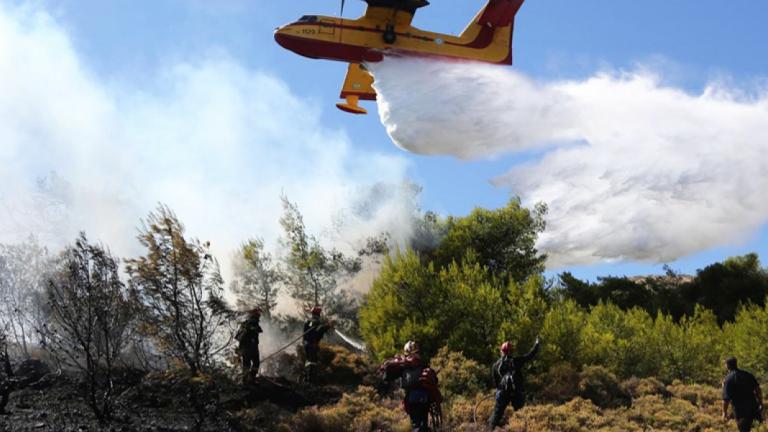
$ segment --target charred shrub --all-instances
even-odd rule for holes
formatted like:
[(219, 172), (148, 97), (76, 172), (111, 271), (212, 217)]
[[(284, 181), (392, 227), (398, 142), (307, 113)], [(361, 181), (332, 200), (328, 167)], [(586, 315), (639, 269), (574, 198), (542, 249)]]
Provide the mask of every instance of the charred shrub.
[(46, 346), (58, 360), (81, 371), (84, 375), (87, 388), (87, 403), (100, 421), (111, 420), (113, 413), (113, 396), (116, 367), (127, 341), (127, 330), (131, 322), (134, 310), (118, 274), (118, 261), (102, 245), (90, 245), (82, 232), (74, 245), (66, 249), (62, 256), (57, 273), (50, 279), (47, 291), (51, 312), (51, 322), (42, 329)]

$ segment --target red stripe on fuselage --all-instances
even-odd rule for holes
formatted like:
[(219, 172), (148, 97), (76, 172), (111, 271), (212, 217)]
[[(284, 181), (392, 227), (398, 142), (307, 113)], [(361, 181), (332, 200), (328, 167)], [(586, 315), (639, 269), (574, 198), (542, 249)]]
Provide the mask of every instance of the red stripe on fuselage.
[(377, 62), (383, 60), (383, 55), (379, 52), (373, 51), (367, 48), (353, 45), (336, 42), (329, 42), (315, 39), (275, 33), (275, 40), (283, 47), (300, 55), (311, 58), (342, 61), (352, 63)]
[[(493, 39), (495, 28), (487, 26), (484, 26), (472, 42), (464, 43), (445, 41), (442, 43), (453, 46), (480, 49), (488, 47), (491, 43)], [(360, 31), (374, 33), (383, 34), (385, 30), (360, 26), (356, 26), (324, 22), (326, 23), (322, 23), (297, 22), (289, 25), (293, 26), (318, 26), (331, 27), (335, 29)], [(395, 34), (400, 37), (404, 37), (421, 40), (427, 42), (435, 42), (435, 38), (413, 34), (396, 32)]]

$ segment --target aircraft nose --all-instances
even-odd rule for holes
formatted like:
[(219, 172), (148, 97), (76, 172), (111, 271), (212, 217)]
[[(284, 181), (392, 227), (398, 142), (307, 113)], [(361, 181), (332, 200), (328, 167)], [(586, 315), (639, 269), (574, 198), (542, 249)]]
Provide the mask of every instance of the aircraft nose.
[(287, 46), (288, 44), (288, 38), (283, 31), (282, 28), (277, 28), (274, 34), (274, 38), (277, 43), (284, 48), (289, 49), (291, 49)]

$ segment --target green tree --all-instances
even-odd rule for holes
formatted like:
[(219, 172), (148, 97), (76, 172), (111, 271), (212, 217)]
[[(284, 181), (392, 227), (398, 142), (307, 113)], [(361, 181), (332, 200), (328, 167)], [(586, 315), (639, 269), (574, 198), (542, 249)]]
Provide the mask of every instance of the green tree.
[(578, 304), (571, 300), (565, 300), (553, 304), (546, 315), (541, 332), (543, 343), (541, 355), (541, 362), (547, 368), (557, 364), (565, 363), (573, 365), (576, 369), (580, 369), (583, 364), (584, 353), (583, 336), (583, 330), (587, 321), (586, 313)]
[(340, 283), (348, 279), (361, 269), (361, 260), (357, 257), (351, 258), (336, 250), (326, 250), (315, 237), (308, 234), (301, 214), (295, 204), (290, 202), (286, 197), (282, 197), (283, 213), (279, 221), (283, 229), (283, 236), (280, 241), (286, 252), (283, 258), (282, 279), (289, 290), (290, 294), (306, 311), (319, 304), (329, 315), (333, 315), (342, 320), (347, 327), (353, 327), (355, 323), (355, 303), (346, 292), (340, 289)]
[(584, 353), (582, 361), (586, 364), (600, 365), (607, 368), (620, 377), (641, 376), (652, 375), (658, 371), (657, 356), (656, 349), (652, 343), (651, 333), (653, 329), (653, 320), (645, 310), (636, 307), (626, 311), (613, 304), (600, 302), (590, 310), (587, 316), (583, 334)]
[(532, 210), (522, 207), (519, 199), (513, 199), (504, 207), (493, 210), (477, 208), (466, 217), (448, 217), (444, 224), (446, 233), (440, 244), (431, 254), (438, 268), (446, 267), (453, 262), (461, 262), (469, 251), (473, 251), (479, 263), (487, 268), (491, 275), (505, 282), (511, 280), (523, 282), (531, 276), (542, 273), (546, 257), (538, 252), (535, 246), (538, 235), (545, 227), (546, 206), (538, 203)]
[[(486, 363), (494, 356), (493, 347), (497, 342), (500, 329), (507, 316), (499, 282), (488, 275), (487, 269), (483, 267), (470, 256), (460, 264), (454, 263), (439, 273), (439, 285), (444, 291), (448, 301), (442, 305), (446, 308), (437, 311), (445, 321), (444, 333), (437, 337), (446, 340), (448, 348), (457, 351), (461, 351), (470, 358)], [(433, 343), (439, 345), (439, 340)]]
[(724, 340), (729, 341), (724, 349), (724, 357), (736, 356), (739, 362), (740, 367), (753, 372), (762, 381), (768, 380), (768, 350), (765, 343), (768, 339), (768, 306), (747, 305), (741, 308), (738, 312), (735, 319), (732, 323), (725, 323), (723, 327)]
[(558, 283), (554, 290), (560, 297), (570, 299), (574, 301), (583, 307), (587, 307), (596, 305), (600, 299), (594, 284), (578, 279), (569, 272), (564, 272), (559, 274), (557, 280)]
[(693, 312), (694, 305), (701, 305), (715, 311), (719, 323), (733, 320), (740, 304), (752, 303), (763, 306), (768, 292), (768, 274), (762, 269), (757, 254), (751, 253), (743, 256), (727, 258), (723, 263), (716, 263), (697, 271), (697, 276), (691, 284), (687, 285), (684, 294), (690, 309), (689, 313)]
[(223, 299), (223, 281), (220, 274), (218, 264), (209, 251), (210, 244), (201, 242), (195, 239), (189, 240), (184, 237), (184, 227), (173, 212), (167, 206), (159, 205), (143, 222), (138, 238), (140, 243), (146, 248), (146, 255), (127, 261), (130, 286), (141, 307), (144, 332), (155, 339), (162, 352), (167, 356), (182, 361), (194, 375), (212, 365), (215, 357), (231, 343), (232, 332), (227, 325), (232, 316)]
[(490, 275), (487, 269), (476, 262), (471, 254), (462, 263), (454, 263), (438, 272), (432, 264), (424, 265), (414, 251), (405, 251), (387, 259), (360, 311), (361, 332), (378, 358), (390, 356), (399, 351), (406, 341), (415, 340), (420, 344), (424, 355), (429, 358), (444, 346), (451, 350), (463, 352), (467, 357), (485, 363), (493, 358), (503, 324), (512, 318), (503, 296), (504, 288), (500, 281)]
[(542, 280), (536, 278), (542, 269), (545, 258), (535, 250), (536, 235), (544, 228), (543, 218), (546, 208), (539, 206), (533, 211), (522, 208), (518, 200), (512, 200), (506, 207), (496, 210), (475, 209), (467, 218), (449, 218), (444, 222), (435, 219), (427, 224), (436, 228), (431, 231), (445, 233), (439, 246), (433, 249), (399, 251), (387, 259), (365, 300), (359, 315), (362, 333), (378, 357), (394, 354), (410, 338), (422, 343), (422, 351), (430, 356), (443, 346), (464, 352), (467, 357), (486, 363), (495, 355), (497, 346), (503, 335), (523, 343), (532, 343), (542, 324), (546, 308), (546, 300)]
[(272, 256), (264, 250), (264, 242), (260, 239), (252, 239), (241, 245), (233, 265), (234, 269), (234, 277), (229, 290), (236, 296), (238, 307), (249, 310), (258, 307), (266, 317), (270, 317), (275, 306), (276, 306), (280, 280), (279, 271), (274, 264)]
[(409, 250), (404, 252), (397, 251), (394, 255), (386, 257), (380, 273), (374, 282), (359, 312), (360, 328), (362, 334), (375, 356), (379, 359), (391, 356), (401, 351), (403, 345), (409, 340), (418, 340), (423, 351), (429, 355), (434, 354), (444, 343), (445, 330), (448, 320), (444, 313), (446, 303), (450, 301), (444, 288), (439, 283), (438, 275), (431, 264), (424, 264), (414, 251)]
[[(545, 289), (545, 282), (542, 276), (533, 276), (523, 283), (510, 281), (506, 289), (506, 299), (504, 309), (504, 315), (495, 348), (499, 347), (506, 340), (513, 342), (517, 353), (522, 354), (528, 351), (536, 339), (541, 333), (549, 306), (549, 296)], [(493, 354), (498, 353), (494, 349)]]
[(702, 382), (714, 384), (721, 378), (722, 362), (724, 355), (724, 349), (722, 332), (713, 312), (697, 305), (692, 316), (686, 316), (676, 323), (671, 316), (659, 314), (654, 323), (654, 336), (661, 363), (661, 370), (656, 374), (662, 379), (668, 382), (675, 379), (692, 382)]

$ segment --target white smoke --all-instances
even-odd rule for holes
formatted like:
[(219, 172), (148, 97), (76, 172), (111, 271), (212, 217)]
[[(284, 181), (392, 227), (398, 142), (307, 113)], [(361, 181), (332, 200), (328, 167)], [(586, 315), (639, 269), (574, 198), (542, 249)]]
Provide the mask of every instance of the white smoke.
[(543, 154), (536, 160), (512, 167), (508, 173), (493, 180), (496, 185), (509, 188), (527, 204), (543, 201), (549, 206), (548, 226), (538, 245), (550, 255), (549, 267), (627, 259), (667, 262), (698, 251), (742, 240), (768, 221), (768, 203), (764, 191), (768, 189), (768, 95), (749, 97), (737, 90), (713, 83), (698, 95), (661, 84), (658, 77), (646, 71), (630, 73), (602, 73), (582, 81), (537, 82), (508, 68), (465, 63), (444, 63), (419, 60), (389, 59), (370, 66), (375, 74), (381, 120), (395, 143), (404, 149), (423, 154), (449, 154), (463, 159), (492, 157), (503, 153), (531, 151)]
[[(92, 240), (102, 240), (119, 256), (134, 256), (141, 251), (135, 238), (138, 221), (160, 202), (168, 204), (186, 225), (189, 235), (211, 241), (216, 256), (226, 261), (243, 240), (259, 235), (272, 245), (279, 233), (280, 195), (284, 194), (299, 205), (309, 229), (328, 226), (337, 212), (356, 200), (362, 189), (386, 187), (400, 189), (407, 165), (403, 158), (356, 150), (344, 132), (321, 126), (319, 107), (293, 94), (281, 80), (261, 71), (249, 70), (223, 53), (169, 65), (142, 80), (142, 86), (94, 74), (73, 47), (67, 33), (43, 11), (0, 6), (0, 242), (16, 242), (33, 233), (55, 248), (72, 242), (78, 230), (85, 230)], [(400, 230), (402, 219), (391, 213), (376, 212), (357, 226), (357, 234)], [(392, 208), (403, 209), (397, 193), (388, 195)], [(222, 263), (222, 270), (229, 271), (228, 263)]]

